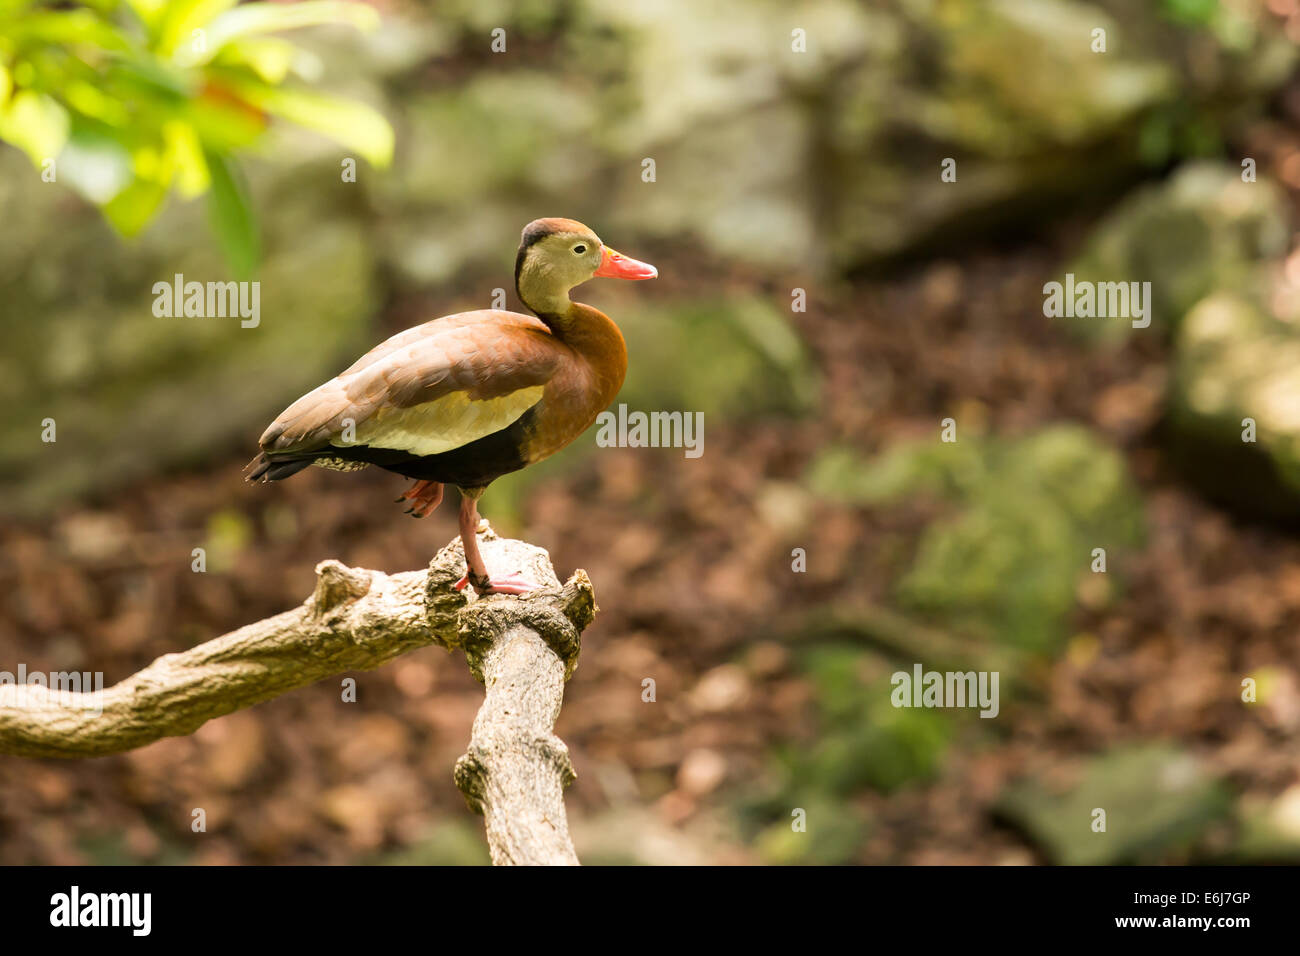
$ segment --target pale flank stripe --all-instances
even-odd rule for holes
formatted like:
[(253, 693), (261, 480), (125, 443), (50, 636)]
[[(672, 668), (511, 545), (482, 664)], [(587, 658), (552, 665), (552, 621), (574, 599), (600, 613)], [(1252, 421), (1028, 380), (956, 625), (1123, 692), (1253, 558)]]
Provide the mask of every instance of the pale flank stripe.
[[(465, 392), (455, 392), (434, 401), (406, 408), (382, 408), (373, 416), (357, 426), (354, 444), (404, 451), (422, 456), (447, 452), (507, 427), (541, 399), (544, 386), (536, 385), (493, 399), (472, 401)], [(330, 441), (335, 447), (347, 447), (340, 435)]]

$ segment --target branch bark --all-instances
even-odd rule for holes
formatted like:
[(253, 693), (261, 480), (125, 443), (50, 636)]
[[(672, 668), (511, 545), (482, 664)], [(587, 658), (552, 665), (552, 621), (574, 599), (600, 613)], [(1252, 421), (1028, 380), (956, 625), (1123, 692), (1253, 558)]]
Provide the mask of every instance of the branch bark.
[(565, 745), (553, 733), (566, 682), (577, 666), (581, 633), (596, 614), (593, 590), (585, 571), (578, 570), (562, 587), (544, 550), (520, 541), (498, 538), (484, 522), (479, 531), (484, 558), (499, 573), (520, 573), (543, 589), (523, 597), (475, 597), (451, 588), (465, 567), (459, 538), (436, 554), (427, 570), (394, 574), (351, 568), (332, 560), (318, 564), (316, 590), (301, 606), (179, 653), (169, 654), (103, 692), (72, 694), (30, 684), (0, 686), (0, 754), (34, 757), (94, 757), (135, 749), (167, 736), (187, 735), (209, 720), (346, 671), (373, 669), (408, 651), (431, 644), (464, 649), (472, 674), (486, 686), (485, 702), (476, 719), (468, 752), (456, 763), (455, 778), (471, 809), (484, 814), (493, 862), (500, 864), (578, 863), (568, 833), (561, 791), (575, 778)]

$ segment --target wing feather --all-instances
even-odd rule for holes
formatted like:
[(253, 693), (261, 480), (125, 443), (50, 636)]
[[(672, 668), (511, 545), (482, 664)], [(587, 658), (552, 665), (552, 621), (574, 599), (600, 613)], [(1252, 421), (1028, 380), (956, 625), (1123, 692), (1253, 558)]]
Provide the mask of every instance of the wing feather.
[[(271, 424), (260, 439), (263, 450), (273, 454), (314, 450), (330, 445), (362, 444), (426, 455), (450, 450), (509, 426), (540, 400), (545, 386), (557, 369), (565, 348), (538, 319), (520, 314), (487, 310), (445, 317), (400, 333), (368, 352), (345, 371), (297, 400)], [(350, 421), (354, 433), (345, 432)]]

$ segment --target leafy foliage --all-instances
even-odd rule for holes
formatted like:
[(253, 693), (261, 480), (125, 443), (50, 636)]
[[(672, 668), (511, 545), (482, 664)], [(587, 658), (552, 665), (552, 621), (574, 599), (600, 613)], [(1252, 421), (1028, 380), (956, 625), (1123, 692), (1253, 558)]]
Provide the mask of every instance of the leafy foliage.
[(243, 275), (255, 267), (259, 253), (259, 229), (234, 157), (256, 148), (275, 117), (329, 136), (379, 167), (389, 164), (394, 136), (387, 121), (369, 106), (284, 84), (292, 77), (309, 78), (320, 69), (311, 53), (273, 33), (318, 24), (344, 24), (367, 29), (377, 24), (377, 14), (366, 5), (338, 0), (309, 0), (291, 5), (263, 2), (237, 5), (237, 0), (99, 0), (73, 5), (32, 0), (0, 0), (0, 138), (24, 151), (42, 173), (50, 169), (94, 203), (118, 232), (129, 237), (144, 229), (173, 190), (186, 199), (207, 194), (216, 235), (232, 266)]

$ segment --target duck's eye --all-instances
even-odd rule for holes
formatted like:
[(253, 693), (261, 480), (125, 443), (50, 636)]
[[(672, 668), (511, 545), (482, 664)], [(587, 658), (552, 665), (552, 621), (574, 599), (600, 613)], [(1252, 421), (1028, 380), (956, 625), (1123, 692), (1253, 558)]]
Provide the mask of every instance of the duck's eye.
[(573, 247), (573, 253), (579, 255), (583, 254), (587, 251), (587, 247), (583, 244), (578, 244)]

